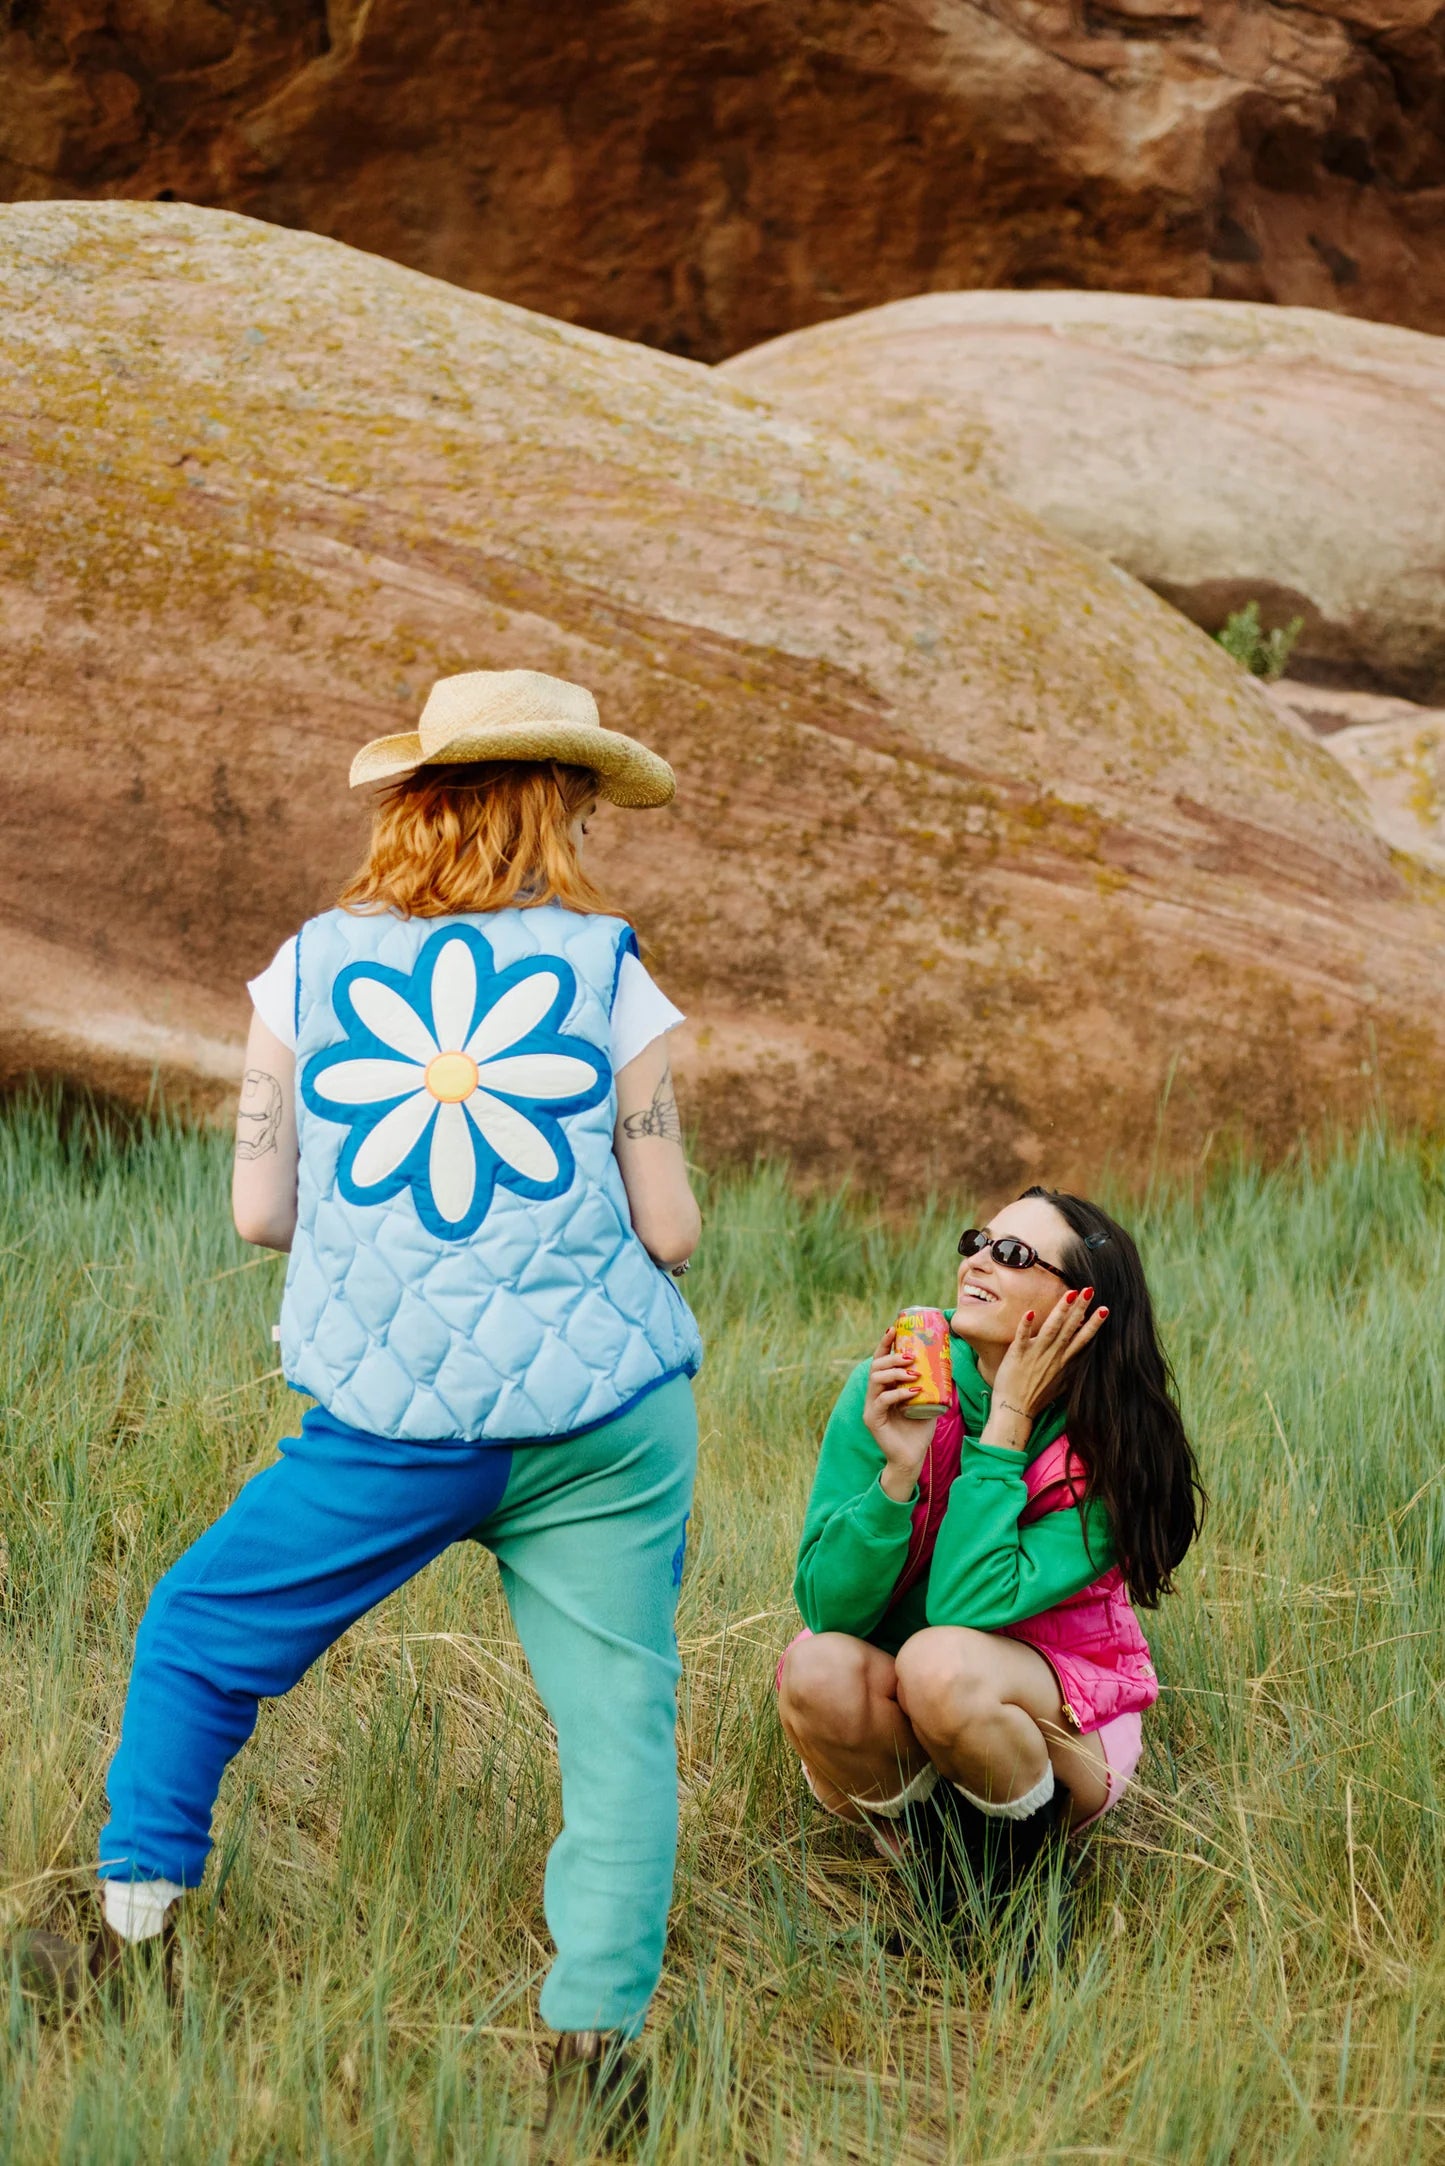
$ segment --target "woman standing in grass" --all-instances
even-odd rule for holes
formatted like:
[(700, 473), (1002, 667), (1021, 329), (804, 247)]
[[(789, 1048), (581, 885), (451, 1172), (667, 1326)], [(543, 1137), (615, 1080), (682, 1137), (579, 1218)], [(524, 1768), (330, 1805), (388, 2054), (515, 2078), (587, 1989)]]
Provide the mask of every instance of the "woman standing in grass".
[(1078, 1830), (1116, 1802), (1141, 1756), (1142, 1716), (1159, 1689), (1132, 1603), (1154, 1606), (1197, 1532), (1202, 1498), (1135, 1244), (1096, 1204), (1036, 1188), (961, 1239), (957, 1305), (951, 1317), (955, 1401), (936, 1422), (905, 1418), (916, 1372), (897, 1352), (892, 1328), (846, 1384), (827, 1425), (801, 1542), (794, 1592), (807, 1626), (779, 1666), (780, 1716), (814, 1793), (831, 1812), (869, 1827), (880, 1848), (937, 1875), (952, 1845), (985, 1864), (1018, 1867), (1057, 1825)]
[(160, 1942), (175, 1901), (202, 1878), (221, 1773), (253, 1731), (259, 1699), (285, 1693), (348, 1626), (455, 1541), (476, 1538), (496, 1554), (514, 1621), (557, 1734), (565, 1821), (546, 1870), (546, 1912), (558, 1950), (540, 2005), (559, 2033), (553, 2079), (565, 2093), (616, 2087), (660, 1974), (676, 1847), (675, 1610), (695, 1468), (698, 1331), (674, 1284), (698, 1238), (664, 1035), (681, 1017), (642, 969), (631, 929), (608, 914), (578, 861), (581, 836), (598, 796), (628, 807), (662, 806), (675, 794), (671, 768), (636, 742), (601, 728), (590, 692), (535, 672), (473, 672), (435, 685), (416, 732), (377, 740), (356, 756), (352, 785), (385, 781), (368, 858), (334, 909), (306, 924), (256, 984), (232, 1190), (236, 1225), (245, 1239), (290, 1253), (279, 1335), (286, 1378), (316, 1401), (279, 1456), (158, 1584), (141, 1625), (100, 1847), (104, 1913), (86, 1949), (32, 1935), (28, 1959), (59, 1988), (124, 1967), (126, 1943)]

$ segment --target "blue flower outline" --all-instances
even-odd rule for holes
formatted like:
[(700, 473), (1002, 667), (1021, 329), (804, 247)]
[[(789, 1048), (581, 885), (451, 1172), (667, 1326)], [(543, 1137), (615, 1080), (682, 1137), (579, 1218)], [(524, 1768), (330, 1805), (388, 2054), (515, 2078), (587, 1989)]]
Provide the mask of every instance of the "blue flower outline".
[[(563, 1194), (575, 1178), (575, 1158), (557, 1113), (586, 1111), (606, 1098), (614, 1085), (610, 1062), (585, 1040), (562, 1032), (558, 1027), (576, 999), (577, 979), (571, 965), (557, 956), (528, 957), (499, 970), (488, 940), (475, 927), (449, 923), (429, 936), (410, 971), (370, 961), (350, 963), (339, 973), (331, 996), (344, 1038), (305, 1061), (299, 1081), (303, 1103), (318, 1118), (350, 1128), (337, 1165), (336, 1188), (346, 1202), (363, 1207), (384, 1204), (410, 1188), (420, 1221), (438, 1240), (461, 1241), (475, 1233), (488, 1215), (499, 1186), (533, 1202)], [(429, 1159), (440, 1101), (434, 1104), (412, 1146), (393, 1168), (370, 1184), (354, 1178), (356, 1158), (382, 1120), (418, 1091), (415, 1076), (419, 1061), (383, 1039), (356, 1012), (352, 989), (364, 980), (385, 986), (402, 1001), (441, 1050), (432, 994), (436, 969), (445, 947), (459, 939), (469, 948), (475, 972), (475, 993), (464, 1045), (508, 991), (541, 974), (556, 980), (556, 991), (538, 1021), (491, 1057), (497, 1059), (550, 1054), (583, 1063), (592, 1071), (593, 1083), (579, 1090), (536, 1096), (479, 1082), (477, 1088), (518, 1113), (540, 1133), (558, 1161), (555, 1176), (544, 1182), (526, 1174), (497, 1151), (470, 1117), (465, 1121), (474, 1156), (474, 1190), (470, 1206), (460, 1220), (448, 1220), (438, 1208), (431, 1188)], [(410, 1077), (395, 1092), (362, 1103), (344, 1104), (324, 1097), (324, 1078), (332, 1068), (357, 1060), (395, 1064)]]

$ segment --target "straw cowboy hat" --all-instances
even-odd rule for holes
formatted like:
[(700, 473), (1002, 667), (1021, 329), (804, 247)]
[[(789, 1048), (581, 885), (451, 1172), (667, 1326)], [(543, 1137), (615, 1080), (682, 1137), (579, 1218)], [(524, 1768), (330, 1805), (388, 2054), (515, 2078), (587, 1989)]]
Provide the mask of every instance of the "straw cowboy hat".
[(675, 797), (675, 776), (668, 763), (635, 740), (601, 725), (595, 698), (586, 688), (533, 670), (472, 671), (440, 679), (431, 688), (416, 730), (376, 738), (357, 752), (350, 769), (351, 788), (388, 780), (426, 766), (489, 760), (555, 760), (590, 769), (597, 777), (600, 796), (618, 805), (636, 808), (663, 806)]

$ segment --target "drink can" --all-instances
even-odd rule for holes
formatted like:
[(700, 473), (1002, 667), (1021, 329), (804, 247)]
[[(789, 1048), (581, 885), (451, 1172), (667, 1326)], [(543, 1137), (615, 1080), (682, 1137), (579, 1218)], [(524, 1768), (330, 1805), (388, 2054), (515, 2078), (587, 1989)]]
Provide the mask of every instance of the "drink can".
[(906, 1418), (921, 1420), (935, 1418), (948, 1410), (953, 1394), (949, 1321), (941, 1309), (914, 1308), (901, 1311), (895, 1323), (895, 1346), (899, 1354), (916, 1362), (919, 1382), (913, 1399), (899, 1409)]

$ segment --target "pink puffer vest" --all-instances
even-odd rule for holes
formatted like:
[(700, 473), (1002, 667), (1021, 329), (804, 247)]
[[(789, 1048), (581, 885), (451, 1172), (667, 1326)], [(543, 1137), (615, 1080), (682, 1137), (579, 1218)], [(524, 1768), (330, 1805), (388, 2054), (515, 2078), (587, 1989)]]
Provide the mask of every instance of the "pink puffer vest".
[[(1118, 1567), (1112, 1567), (1081, 1592), (1035, 1616), (1001, 1630), (1036, 1649), (1049, 1662), (1058, 1678), (1066, 1715), (1080, 1732), (1092, 1732), (1118, 1715), (1145, 1709), (1158, 1697), (1158, 1683), (1147, 1644)], [(959, 1471), (965, 1431), (956, 1397), (950, 1411), (940, 1418), (919, 1479), (919, 1497), (914, 1509), (909, 1553), (892, 1598), (894, 1602), (928, 1570), (952, 1484)], [(1078, 1508), (1084, 1499), (1084, 1479), (1077, 1460), (1071, 1460), (1067, 1437), (1061, 1435), (1023, 1470), (1029, 1498), (1019, 1523), (1028, 1525), (1052, 1511)]]

